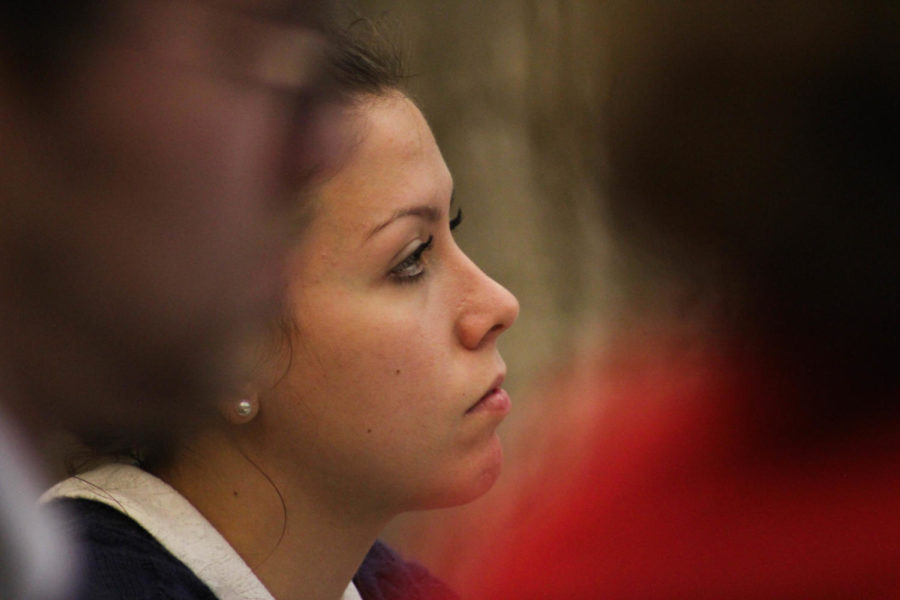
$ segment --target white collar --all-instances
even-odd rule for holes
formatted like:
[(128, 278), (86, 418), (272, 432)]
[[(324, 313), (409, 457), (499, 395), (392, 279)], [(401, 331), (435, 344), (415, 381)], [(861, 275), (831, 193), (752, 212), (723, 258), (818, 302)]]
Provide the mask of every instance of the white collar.
[[(132, 465), (114, 463), (106, 465), (58, 483), (41, 497), (42, 503), (57, 498), (84, 498), (107, 504), (136, 521), (209, 587), (219, 600), (275, 600), (251, 569), (213, 526), (180, 494), (160, 479)], [(340, 600), (363, 600), (351, 581)]]

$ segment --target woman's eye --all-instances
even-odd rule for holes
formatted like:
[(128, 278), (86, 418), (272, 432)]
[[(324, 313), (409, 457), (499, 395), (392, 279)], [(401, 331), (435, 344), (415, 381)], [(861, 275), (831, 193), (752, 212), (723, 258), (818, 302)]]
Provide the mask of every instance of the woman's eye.
[(417, 247), (413, 252), (397, 265), (391, 269), (390, 274), (393, 279), (400, 283), (411, 283), (422, 277), (425, 273), (425, 266), (422, 260), (423, 254), (431, 247), (433, 240), (433, 236), (429, 236), (428, 240)]

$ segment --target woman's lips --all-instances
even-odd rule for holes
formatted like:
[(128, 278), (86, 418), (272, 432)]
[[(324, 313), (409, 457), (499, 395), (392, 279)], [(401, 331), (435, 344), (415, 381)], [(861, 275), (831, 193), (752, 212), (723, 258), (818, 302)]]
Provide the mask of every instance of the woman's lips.
[(498, 385), (490, 390), (475, 404), (466, 411), (466, 415), (478, 412), (490, 412), (505, 415), (511, 410), (511, 400), (508, 394), (503, 388)]

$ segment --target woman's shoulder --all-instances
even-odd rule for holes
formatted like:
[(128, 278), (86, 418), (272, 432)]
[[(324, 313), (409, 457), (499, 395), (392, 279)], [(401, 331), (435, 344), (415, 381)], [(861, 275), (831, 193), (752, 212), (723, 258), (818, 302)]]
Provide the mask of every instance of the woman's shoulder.
[(458, 600), (458, 596), (444, 583), (433, 575), (423, 566), (413, 561), (407, 561), (397, 552), (378, 540), (370, 550), (353, 579), (353, 581), (364, 600)]
[(96, 600), (156, 600), (169, 599), (198, 600), (215, 600), (215, 596), (197, 576), (133, 519), (112, 507), (93, 500), (73, 498), (60, 498), (48, 503), (46, 509), (58, 511), (65, 527), (75, 541), (82, 565), (82, 575), (77, 598)]

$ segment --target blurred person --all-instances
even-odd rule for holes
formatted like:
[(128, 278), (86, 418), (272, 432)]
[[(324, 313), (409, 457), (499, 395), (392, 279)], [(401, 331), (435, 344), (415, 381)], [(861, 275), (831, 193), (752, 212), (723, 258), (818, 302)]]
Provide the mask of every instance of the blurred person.
[(109, 431), (162, 444), (206, 399), (226, 388), (246, 366), (249, 347), (278, 305), (284, 249), (287, 188), (320, 159), (324, 147), (318, 107), (322, 36), (314, 32), (325, 2), (276, 0), (191, 1), (187, 0), (47, 0), (35, 2), (5, 2), (0, 10), (0, 280), (0, 420), (0, 598), (57, 597), (63, 585), (62, 541), (50, 524), (26, 508), (37, 498), (41, 469), (34, 456), (50, 431), (63, 425), (103, 445), (97, 434)]
[(44, 499), (67, 511), (67, 521), (89, 550), (85, 598), (198, 598), (434, 600), (456, 596), (422, 567), (405, 561), (376, 538), (385, 525), (399, 513), (466, 503), (483, 494), (498, 477), (502, 454), (496, 429), (511, 407), (502, 385), (505, 369), (496, 341), (518, 315), (517, 300), (472, 263), (454, 242), (452, 229), (461, 222), (461, 213), (452, 211), (453, 181), (425, 119), (403, 88), (404, 76), (400, 57), (369, 22), (360, 21), (335, 36), (334, 91), (354, 137), (345, 159), (296, 195), (293, 222), (297, 238), (287, 258), (286, 311), (261, 359), (258, 375), (238, 394), (228, 395), (192, 429), (182, 430), (171, 447), (121, 447), (121, 455), (139, 450), (140, 462), (114, 460), (64, 481), (51, 489)]
[(544, 451), (533, 471), (508, 484), (497, 512), (482, 511), (476, 534), (452, 551), (464, 561), (461, 593), (470, 598), (744, 599), (775, 598), (900, 598), (900, 405), (898, 401), (898, 289), (900, 161), (900, 10), (895, 2), (791, 1), (775, 3), (744, 2), (610, 3), (606, 24), (612, 69), (606, 104), (597, 113), (592, 152), (608, 196), (606, 207), (629, 265), (642, 265), (656, 302), (642, 302), (647, 311), (632, 316), (610, 350), (581, 370), (568, 371), (546, 388), (527, 442)]

